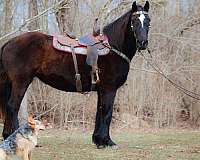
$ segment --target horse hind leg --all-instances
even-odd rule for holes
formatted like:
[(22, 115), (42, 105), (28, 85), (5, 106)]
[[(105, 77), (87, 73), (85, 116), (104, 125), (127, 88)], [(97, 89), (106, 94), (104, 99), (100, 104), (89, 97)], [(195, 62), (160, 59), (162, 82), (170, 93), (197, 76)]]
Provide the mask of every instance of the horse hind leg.
[(6, 102), (8, 98), (7, 93), (8, 95), (7, 91), (8, 93), (8, 86), (6, 82), (2, 80), (4, 79), (0, 78), (0, 118), (3, 119), (5, 118), (6, 104)]
[(9, 121), (10, 119), (10, 124), (12, 128), (12, 132), (13, 132), (19, 127), (18, 116), (19, 109), (23, 98), (28, 87), (31, 82), (32, 81), (27, 81), (28, 80), (25, 78), (23, 79), (26, 80), (26, 81), (22, 81), (21, 79), (15, 79), (15, 81), (12, 81), (12, 86), (11, 93), (10, 97), (8, 101), (7, 112), (7, 117)]
[(19, 109), (23, 98), (26, 91), (30, 83), (31, 82), (26, 80), (28, 79), (24, 78), (25, 81), (18, 80), (12, 81), (12, 85), (10, 94), (7, 105), (6, 116), (5, 120), (4, 125), (3, 135), (4, 139), (8, 137), (11, 134), (19, 127), (18, 116)]
[(3, 137), (6, 138), (8, 137), (9, 133), (11, 133), (11, 126), (9, 122), (10, 122), (10, 121), (7, 116), (7, 104), (10, 94), (11, 89), (11, 85), (6, 74), (4, 73), (2, 74), (1, 72), (0, 77), (0, 120), (1, 118), (4, 122), (4, 124)]

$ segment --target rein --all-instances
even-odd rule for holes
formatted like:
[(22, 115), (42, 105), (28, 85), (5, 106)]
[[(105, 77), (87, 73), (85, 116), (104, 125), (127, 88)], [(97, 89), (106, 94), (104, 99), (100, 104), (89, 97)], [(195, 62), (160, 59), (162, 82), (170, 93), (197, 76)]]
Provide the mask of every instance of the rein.
[(96, 44), (101, 44), (105, 47), (109, 49), (118, 55), (122, 58), (130, 65), (131, 61), (124, 53), (116, 49), (108, 44), (105, 44), (101, 39), (97, 40), (100, 41), (96, 43), (93, 45), (89, 45), (91, 46), (98, 45)]
[(149, 49), (147, 50), (151, 57), (151, 61), (148, 60), (145, 56), (141, 51), (139, 51), (139, 55), (141, 55), (146, 62), (159, 74), (167, 80), (171, 84), (177, 89), (186, 95), (190, 97), (199, 101), (200, 101), (200, 94), (196, 93), (184, 88), (184, 87), (176, 83), (172, 80), (166, 75), (165, 74), (156, 64), (152, 62), (153, 59), (152, 58), (151, 52)]
[(116, 54), (120, 56), (125, 60), (126, 60), (129, 65), (130, 65), (131, 61), (125, 54), (118, 50), (112, 47), (110, 47), (110, 51), (111, 50), (116, 53)]
[[(139, 55), (141, 55), (146, 62), (159, 74), (167, 80), (171, 84), (177, 89), (186, 95), (190, 97), (199, 101), (200, 101), (200, 94), (195, 93), (187, 89), (186, 89), (180, 85), (179, 85), (172, 80), (166, 75), (165, 74), (155, 63), (149, 61), (144, 54), (140, 51), (138, 51)], [(112, 51), (121, 57), (130, 65), (131, 62), (129, 58), (122, 52), (116, 49), (111, 46), (108, 46), (101, 41), (98, 42), (100, 43), (111, 50)], [(153, 60), (152, 57), (151, 52), (149, 48), (147, 48), (147, 51), (151, 58), (151, 60)]]
[(118, 50), (111, 46), (109, 46), (105, 44), (101, 41), (98, 42), (100, 43), (104, 46), (112, 51), (118, 55), (123, 59), (130, 65), (131, 61), (124, 53)]

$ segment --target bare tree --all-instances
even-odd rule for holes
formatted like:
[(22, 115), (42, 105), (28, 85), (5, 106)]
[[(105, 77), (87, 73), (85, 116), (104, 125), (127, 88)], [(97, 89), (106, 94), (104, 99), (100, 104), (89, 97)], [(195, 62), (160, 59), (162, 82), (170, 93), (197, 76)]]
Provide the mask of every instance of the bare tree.
[(65, 34), (67, 32), (71, 32), (73, 31), (74, 23), (75, 18), (77, 10), (77, 1), (75, 0), (67, 0), (60, 4), (61, 5), (57, 8), (60, 9), (56, 11), (56, 19), (58, 23), (58, 26), (60, 30), (61, 34)]
[[(38, 15), (38, 7), (37, 0), (29, 0), (28, 9), (28, 17), (31, 18), (37, 15)], [(28, 26), (28, 28), (30, 31), (35, 30), (39, 28), (39, 22), (37, 19), (31, 22), (30, 23)]]
[(11, 31), (12, 29), (12, 17), (13, 19), (12, 14), (12, 3), (13, 5), (12, 0), (5, 0), (4, 3), (4, 14), (5, 12), (4, 17), (4, 32), (7, 33)]

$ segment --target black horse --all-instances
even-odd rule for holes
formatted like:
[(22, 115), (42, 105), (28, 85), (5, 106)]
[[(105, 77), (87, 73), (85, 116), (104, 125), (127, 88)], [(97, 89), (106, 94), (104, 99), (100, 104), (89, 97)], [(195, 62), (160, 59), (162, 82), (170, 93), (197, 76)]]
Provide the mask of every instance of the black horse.
[[(21, 102), (27, 89), (34, 77), (38, 77), (43, 82), (55, 88), (68, 92), (76, 92), (75, 72), (73, 60), (71, 54), (65, 54), (53, 48), (52, 43), (52, 36), (36, 32), (29, 32), (14, 38), (9, 41), (1, 48), (0, 67), (0, 107), (5, 116), (4, 128), (3, 133), (3, 137), (6, 138), (15, 130), (19, 127), (18, 120), (18, 113)], [(137, 50), (145, 50), (148, 44), (148, 34), (150, 23), (150, 19), (148, 15), (149, 7), (149, 2), (147, 1), (144, 7), (136, 4), (136, 2), (133, 2), (132, 9), (112, 23), (104, 27), (103, 33), (108, 37), (109, 44), (113, 49), (106, 55), (98, 57), (98, 67), (100, 71), (99, 75), (100, 81), (96, 89), (98, 95), (98, 99), (95, 128), (92, 139), (97, 146), (113, 146), (117, 145), (111, 140), (109, 133), (109, 129), (112, 117), (114, 99), (118, 88), (124, 84), (127, 78), (130, 66), (129, 61), (131, 61)], [(78, 66), (81, 77), (83, 92), (91, 91), (91, 68), (86, 65), (86, 55), (77, 55)]]

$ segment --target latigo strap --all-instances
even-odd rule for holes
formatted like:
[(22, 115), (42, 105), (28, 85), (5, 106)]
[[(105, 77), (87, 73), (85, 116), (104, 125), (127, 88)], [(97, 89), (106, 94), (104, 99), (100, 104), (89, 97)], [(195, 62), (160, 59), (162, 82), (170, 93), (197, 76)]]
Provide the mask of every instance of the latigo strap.
[(75, 76), (76, 82), (76, 88), (78, 92), (82, 92), (82, 89), (81, 76), (79, 73), (78, 69), (78, 65), (76, 55), (74, 51), (74, 46), (71, 46), (73, 60), (75, 69), (75, 74), (76, 72)]

